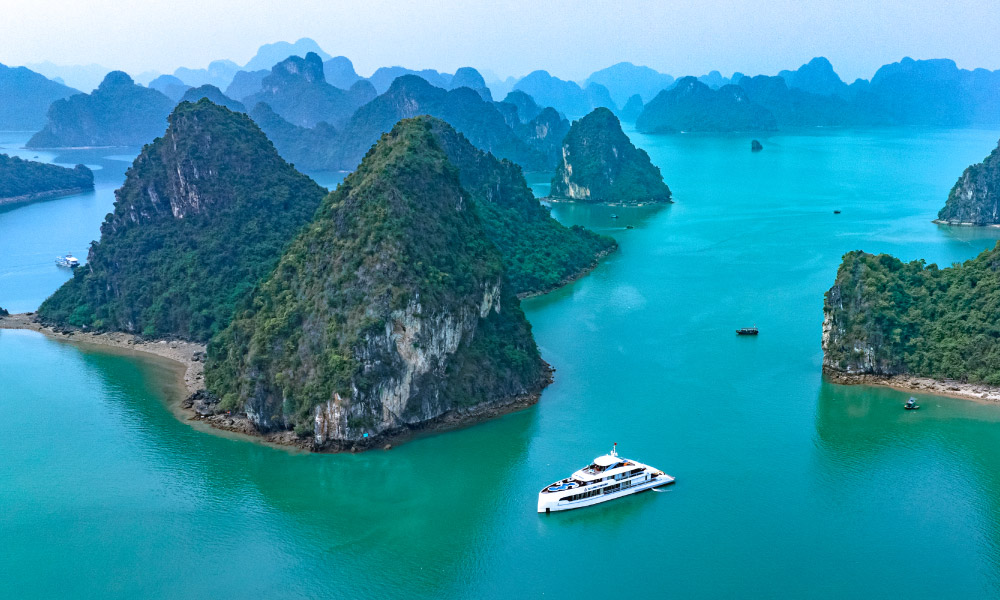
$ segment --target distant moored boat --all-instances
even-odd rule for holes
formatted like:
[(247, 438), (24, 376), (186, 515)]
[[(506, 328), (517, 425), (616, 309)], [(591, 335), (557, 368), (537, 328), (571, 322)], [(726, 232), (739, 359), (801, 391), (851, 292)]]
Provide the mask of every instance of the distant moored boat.
[(58, 266), (65, 267), (73, 269), (79, 266), (79, 262), (77, 258), (73, 257), (69, 252), (64, 256), (56, 257), (55, 261)]
[(736, 330), (738, 335), (758, 335), (759, 331), (755, 324), (753, 327), (747, 328), (741, 328)]

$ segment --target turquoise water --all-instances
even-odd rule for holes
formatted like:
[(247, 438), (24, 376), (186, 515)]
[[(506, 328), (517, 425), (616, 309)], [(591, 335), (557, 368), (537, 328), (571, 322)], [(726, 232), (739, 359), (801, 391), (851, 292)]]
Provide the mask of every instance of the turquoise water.
[[(201, 432), (176, 419), (165, 404), (174, 372), (161, 363), (74, 347), (28, 332), (0, 331), (0, 516), (0, 580), (11, 597), (423, 597), (434, 598), (589, 597), (628, 580), (643, 597), (995, 597), (1000, 594), (1000, 407), (920, 395), (920, 412), (901, 411), (906, 394), (887, 389), (833, 386), (822, 381), (820, 341), (822, 297), (844, 252), (857, 248), (947, 264), (971, 257), (1000, 238), (1000, 230), (940, 228), (930, 223), (959, 172), (994, 148), (1000, 131), (824, 131), (764, 138), (765, 152), (752, 155), (743, 136), (632, 137), (662, 169), (678, 203), (661, 209), (615, 209), (557, 204), (552, 212), (564, 222), (581, 223), (619, 238), (621, 250), (576, 284), (523, 303), (544, 356), (558, 371), (537, 406), (487, 423), (360, 455), (303, 455)], [(616, 441), (625, 455), (649, 462), (679, 478), (669, 492), (644, 494), (591, 509), (545, 516), (534, 513), (537, 490), (610, 448)], [(41, 271), (17, 276), (28, 288), (11, 289), (6, 273), (28, 241), (50, 237), (62, 200), (0, 212), (0, 306), (15, 292), (19, 308), (34, 307), (59, 283)], [(102, 213), (93, 222), (81, 217), (74, 235), (95, 237)], [(732, 330), (755, 322), (762, 331), (758, 338), (738, 338)]]

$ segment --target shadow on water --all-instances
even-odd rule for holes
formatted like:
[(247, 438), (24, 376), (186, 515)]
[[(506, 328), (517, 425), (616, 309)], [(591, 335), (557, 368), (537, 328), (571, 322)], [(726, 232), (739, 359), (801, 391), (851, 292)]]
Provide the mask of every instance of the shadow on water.
[[(129, 434), (128, 446), (143, 448), (143, 461), (217, 509), (250, 515), (249, 527), (281, 532), (281, 538), (273, 542), (290, 556), (306, 554), (312, 567), (339, 584), (329, 595), (398, 594), (408, 590), (429, 596), (462, 584), (461, 575), (479, 559), (475, 549), (488, 544), (497, 505), (513, 487), (509, 480), (524, 458), (537, 423), (534, 408), (443, 435), (424, 436), (388, 451), (376, 450), (355, 455), (294, 453), (242, 440), (227, 439), (194, 430), (176, 419), (163, 402), (174, 384), (175, 371), (160, 361), (130, 358), (83, 350), (78, 352), (87, 371), (100, 378), (119, 428)], [(371, 563), (381, 565), (377, 573), (368, 568)]]
[[(849, 552), (863, 564), (877, 565), (883, 556), (908, 556), (909, 567), (898, 591), (917, 594), (946, 585), (956, 597), (989, 597), (1000, 593), (1000, 499), (993, 492), (1000, 483), (1000, 411), (997, 406), (965, 400), (905, 392), (883, 387), (837, 385), (824, 380), (819, 390), (816, 414), (816, 485), (825, 501), (829, 528), (852, 541), (840, 553)], [(858, 580), (885, 583), (885, 571), (875, 565), (857, 568)], [(921, 407), (918, 411), (905, 411), (901, 405), (912, 395)], [(841, 512), (844, 506), (857, 507), (849, 513)]]

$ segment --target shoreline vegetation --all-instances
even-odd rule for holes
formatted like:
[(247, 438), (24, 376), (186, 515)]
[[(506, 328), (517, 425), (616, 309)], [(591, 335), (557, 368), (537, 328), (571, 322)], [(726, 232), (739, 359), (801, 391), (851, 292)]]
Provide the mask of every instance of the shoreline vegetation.
[(950, 379), (938, 380), (933, 378), (904, 375), (895, 375), (851, 374), (824, 366), (823, 375), (830, 382), (841, 385), (861, 385), (887, 387), (909, 393), (921, 393), (986, 403), (1000, 403), (1000, 387), (977, 383), (967, 383)]
[(301, 438), (292, 431), (260, 433), (244, 414), (203, 414), (205, 391), (203, 375), (206, 344), (177, 340), (149, 340), (123, 332), (89, 332), (67, 328), (58, 328), (45, 325), (35, 320), (35, 313), (13, 313), (6, 316), (0, 316), (0, 330), (26, 330), (42, 334), (51, 339), (66, 343), (99, 347), (104, 351), (124, 351), (147, 355), (172, 362), (180, 366), (176, 397), (167, 398), (167, 408), (178, 419), (190, 425), (204, 424), (209, 427), (197, 428), (204, 433), (228, 437), (235, 433), (237, 439), (285, 449), (322, 453), (354, 452), (381, 447), (384, 451), (423, 434), (438, 433), (473, 425), (532, 406), (537, 403), (544, 387), (552, 382), (552, 373), (556, 370), (545, 362), (548, 374), (547, 383), (534, 392), (515, 397), (502, 404), (486, 402), (460, 410), (450, 411), (436, 418), (418, 425), (385, 432), (349, 446), (314, 448), (310, 438)]

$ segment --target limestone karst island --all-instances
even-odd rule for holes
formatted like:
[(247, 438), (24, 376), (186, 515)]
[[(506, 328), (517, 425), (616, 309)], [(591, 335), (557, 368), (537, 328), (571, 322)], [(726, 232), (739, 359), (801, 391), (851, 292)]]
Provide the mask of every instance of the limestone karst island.
[[(658, 598), (1000, 598), (1000, 311), (1000, 6), (968, 0), (943, 3), (870, 0), (863, 8), (830, 2), (539, 4), (518, 0), (499, 6), (452, 2), (123, 3), (95, 0), (79, 10), (64, 3), (22, 2), (5, 6), (0, 47), (0, 449), (0, 582), (10, 598), (385, 598), (465, 600), (615, 595)], [(643, 573), (604, 591), (595, 564)]]

